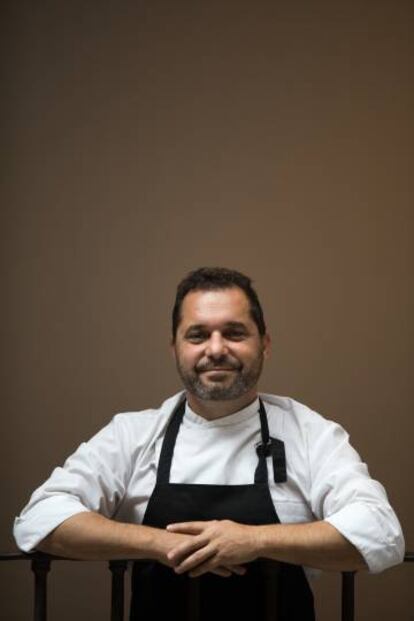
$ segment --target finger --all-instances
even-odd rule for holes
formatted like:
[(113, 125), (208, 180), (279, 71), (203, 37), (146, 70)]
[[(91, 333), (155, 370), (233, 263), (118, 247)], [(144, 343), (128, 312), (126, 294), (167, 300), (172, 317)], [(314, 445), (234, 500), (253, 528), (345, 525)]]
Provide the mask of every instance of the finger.
[(235, 574), (240, 575), (240, 576), (245, 574), (247, 570), (246, 567), (238, 565), (228, 565), (230, 566), (225, 565), (224, 567), (233, 574)]
[[(232, 576), (231, 571), (230, 571), (226, 568), (222, 567), (218, 567), (213, 569), (209, 570), (211, 574), (212, 573), (219, 576), (224, 578)], [(190, 577), (196, 577), (192, 575), (192, 572), (189, 573)]]
[(183, 560), (180, 564), (175, 567), (175, 572), (179, 574), (191, 571), (200, 565), (206, 563), (209, 559), (215, 555), (215, 550), (209, 546), (205, 546), (192, 554)]
[(170, 562), (174, 565), (178, 564), (182, 560), (186, 558), (191, 554), (207, 544), (208, 541), (194, 537), (193, 539), (181, 543), (167, 553), (167, 557)]
[(183, 523), (175, 523), (167, 525), (166, 530), (172, 532), (178, 532), (186, 534), (198, 534), (202, 532), (206, 526), (207, 522), (185, 522)]
[(204, 563), (188, 573), (190, 577), (198, 577), (206, 573), (212, 573), (222, 577), (229, 577), (234, 574), (239, 575), (244, 575), (247, 571), (246, 567), (238, 565), (223, 566), (215, 567), (211, 567), (211, 561)]
[(222, 577), (230, 577), (231, 573), (228, 569), (222, 566), (214, 566), (209, 559), (208, 561), (199, 565), (190, 571), (189, 574), (190, 577), (199, 577), (204, 574), (209, 573), (213, 573)]

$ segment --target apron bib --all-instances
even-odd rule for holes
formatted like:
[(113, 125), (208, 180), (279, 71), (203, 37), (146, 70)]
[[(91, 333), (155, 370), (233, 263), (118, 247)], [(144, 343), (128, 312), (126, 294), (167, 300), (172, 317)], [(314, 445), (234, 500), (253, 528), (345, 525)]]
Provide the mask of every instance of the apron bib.
[[(132, 575), (132, 592), (130, 621), (156, 621), (164, 619), (171, 621), (262, 621), (269, 619), (280, 621), (315, 621), (313, 595), (302, 567), (295, 565), (262, 559), (246, 564), (246, 573), (242, 576), (233, 575), (225, 578), (210, 573), (196, 578), (175, 574), (174, 570), (160, 563), (148, 561), (134, 563)], [(220, 520), (227, 519), (248, 525), (280, 524), (269, 490), (266, 457), (268, 447), (275, 444), (284, 446), (281, 442), (270, 438), (265, 407), (260, 399), (260, 419), (262, 442), (257, 448), (258, 462), (254, 475), (254, 483), (245, 485), (218, 485), (169, 483), (170, 472), (176, 439), (185, 410), (185, 400), (179, 403), (171, 418), (163, 442), (157, 472), (157, 480), (144, 517), (143, 524), (162, 529), (173, 522)], [(283, 450), (273, 458), (275, 480), (279, 482), (285, 481), (286, 467)]]

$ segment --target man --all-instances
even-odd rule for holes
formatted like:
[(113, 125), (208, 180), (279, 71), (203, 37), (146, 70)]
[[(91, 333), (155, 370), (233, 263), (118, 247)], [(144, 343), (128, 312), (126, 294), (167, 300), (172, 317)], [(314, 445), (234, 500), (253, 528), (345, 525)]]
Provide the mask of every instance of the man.
[[(260, 303), (248, 277), (226, 268), (202, 268), (191, 273), (179, 284), (173, 314), (173, 353), (185, 391), (167, 400), (160, 409), (119, 415), (87, 443), (82, 445), (34, 494), (15, 524), (15, 535), (18, 546), (27, 552), (36, 548), (53, 554), (83, 559), (148, 559), (147, 563), (134, 565), (131, 618), (185, 618), (185, 584), (198, 584), (197, 596), (202, 604), (202, 619), (263, 618), (266, 608), (275, 606), (282, 621), (305, 621), (314, 619), (312, 595), (302, 566), (328, 570), (381, 570), (403, 560), (404, 542), (400, 526), (381, 485), (369, 477), (367, 469), (349, 443), (345, 430), (291, 399), (257, 393), (257, 383), (271, 346)], [(270, 575), (272, 589), (264, 586)]]

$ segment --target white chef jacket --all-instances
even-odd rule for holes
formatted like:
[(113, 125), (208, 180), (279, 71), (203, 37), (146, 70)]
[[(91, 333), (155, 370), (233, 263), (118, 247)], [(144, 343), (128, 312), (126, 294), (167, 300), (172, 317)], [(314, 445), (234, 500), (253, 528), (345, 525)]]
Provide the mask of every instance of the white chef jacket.
[[(403, 561), (404, 540), (400, 525), (381, 484), (370, 478), (367, 468), (350, 444), (343, 428), (290, 398), (261, 394), (267, 414), (270, 434), (286, 443), (287, 483), (274, 483), (272, 458), (267, 459), (270, 494), (281, 523), (295, 523), (324, 520), (330, 523), (359, 550), (373, 573)], [(164, 402), (159, 409), (119, 414), (89, 441), (85, 443), (34, 492), (29, 502), (15, 521), (14, 534), (18, 547), (26, 552), (34, 550), (39, 542), (66, 519), (80, 512), (93, 511), (122, 522), (142, 523), (147, 505), (155, 485), (158, 461), (165, 430), (173, 410), (184, 394), (179, 393)], [(196, 414), (187, 405), (175, 446), (170, 479), (174, 483), (235, 485), (253, 483), (257, 461), (256, 446), (261, 440), (258, 399), (253, 403), (236, 413), (211, 421)]]

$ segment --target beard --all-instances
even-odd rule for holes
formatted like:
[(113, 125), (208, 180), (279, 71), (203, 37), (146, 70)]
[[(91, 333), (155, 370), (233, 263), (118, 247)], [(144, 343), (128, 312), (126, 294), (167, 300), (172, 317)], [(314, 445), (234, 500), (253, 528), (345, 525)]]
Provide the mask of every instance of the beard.
[[(177, 356), (176, 360), (177, 369), (186, 390), (198, 398), (203, 400), (222, 401), (236, 399), (244, 395), (256, 385), (262, 372), (263, 362), (264, 357), (262, 351), (248, 367), (244, 366), (237, 362), (226, 357), (214, 362), (210, 362), (200, 365), (193, 369), (185, 369)], [(214, 380), (204, 378), (204, 371), (215, 370), (220, 375), (220, 368), (223, 369), (224, 377)], [(225, 370), (231, 369), (230, 374)]]

